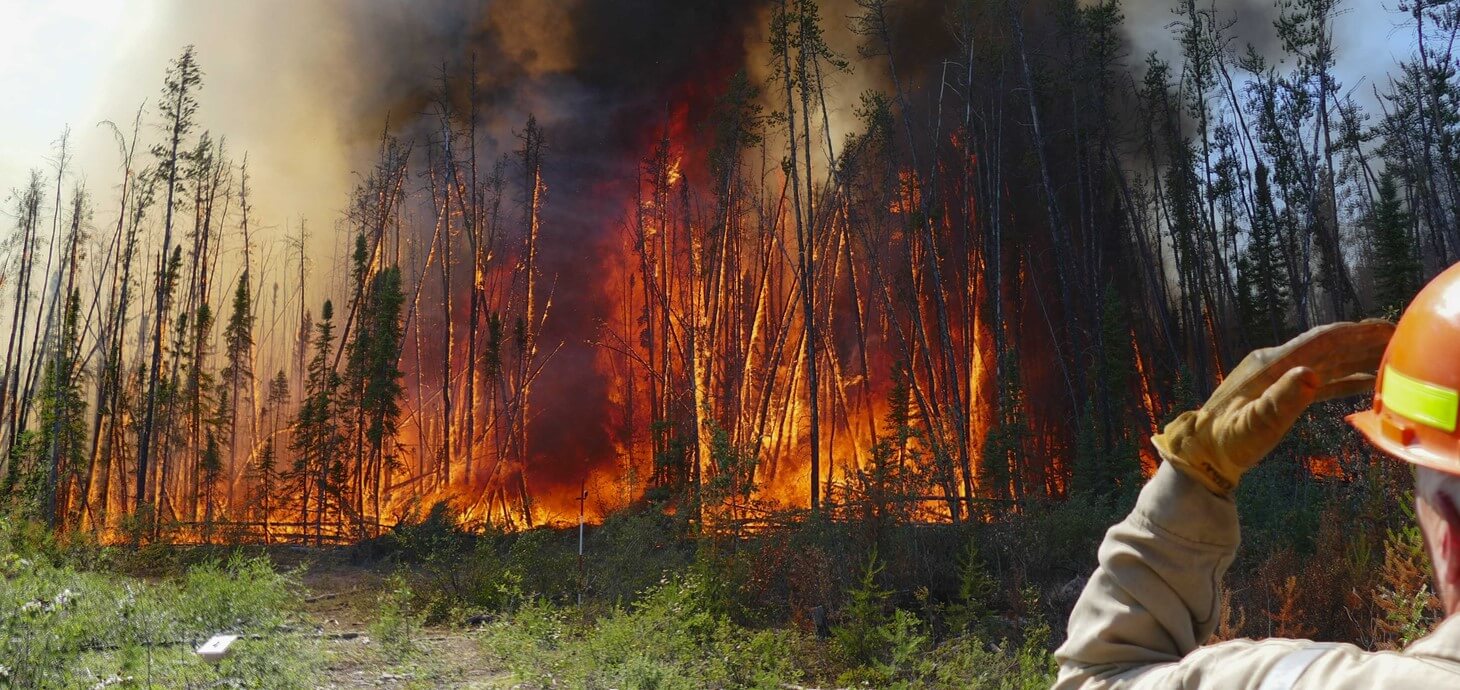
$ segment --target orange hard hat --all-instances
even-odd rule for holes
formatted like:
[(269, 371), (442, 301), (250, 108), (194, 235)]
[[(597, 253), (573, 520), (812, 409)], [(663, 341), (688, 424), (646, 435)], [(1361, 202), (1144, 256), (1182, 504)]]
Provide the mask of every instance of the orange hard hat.
[(1460, 476), (1460, 434), (1457, 430), (1457, 415), (1460, 411), (1460, 262), (1436, 276), (1415, 298), (1402, 315), (1380, 365), (1372, 408), (1349, 416), (1347, 420), (1375, 446), (1398, 459)]

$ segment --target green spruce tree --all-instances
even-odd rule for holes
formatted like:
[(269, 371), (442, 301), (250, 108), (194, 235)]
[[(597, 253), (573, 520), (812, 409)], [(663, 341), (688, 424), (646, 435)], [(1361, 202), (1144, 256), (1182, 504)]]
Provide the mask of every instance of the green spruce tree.
[(1131, 334), (1123, 305), (1113, 286), (1106, 289), (1094, 362), (1089, 371), (1093, 396), (1087, 400), (1076, 439), (1076, 453), (1070, 493), (1105, 499), (1115, 495), (1120, 490), (1138, 486), (1140, 478), (1135, 441), (1129, 431), (1140, 424), (1129, 415), (1134, 408), (1130, 393), (1136, 375), (1130, 342)]
[(296, 453), (293, 476), (300, 501), (301, 524), (311, 523), (316, 545), (322, 545), (325, 519), (333, 502), (335, 510), (339, 508), (339, 478), (343, 471), (340, 450), (343, 440), (336, 416), (336, 393), (341, 379), (333, 368), (331, 355), (334, 338), (333, 308), (328, 299), (323, 305), (319, 321), (314, 324), (313, 355), (308, 365), (304, 400), (294, 423), (291, 450)]
[(223, 333), (226, 363), (221, 375), (222, 383), (227, 387), (228, 404), (225, 410), (226, 415), (221, 421), (228, 434), (230, 456), (237, 452), (238, 403), (242, 393), (251, 389), (254, 314), (250, 291), (249, 274), (246, 268), (235, 291), (231, 307), (231, 312)]
[[(175, 199), (182, 167), (188, 155), (182, 145), (194, 127), (198, 107), (197, 92), (202, 87), (202, 71), (197, 61), (194, 46), (188, 45), (168, 70), (162, 95), (158, 105), (167, 137), (166, 142), (155, 147), (152, 151), (158, 160), (158, 178), (167, 180), (163, 239), (159, 264), (171, 255), (180, 264), (180, 247), (173, 247)], [(176, 284), (176, 268), (158, 275), (150, 350), (150, 363), (146, 368), (147, 380), (143, 414), (139, 437), (134, 509), (138, 510), (155, 498), (148, 493), (149, 464), (160, 392), (164, 333), (173, 289)]]
[(1254, 210), (1255, 216), (1245, 249), (1238, 261), (1238, 310), (1248, 347), (1270, 346), (1283, 341), (1288, 333), (1286, 314), (1290, 299), (1285, 284), (1282, 254), (1276, 219), (1268, 212), (1273, 203), (1266, 167), (1259, 163), (1255, 177), (1255, 190), (1257, 201)]
[(214, 530), (219, 481), (222, 474), (222, 461), (220, 445), (214, 432), (210, 428), (206, 435), (205, 447), (201, 456), (198, 471), (200, 475), (202, 499), (204, 506), (204, 514), (202, 532), (205, 543), (211, 543)]
[(71, 494), (84, 464), (87, 447), (86, 438), (85, 404), (80, 381), (81, 368), (77, 361), (80, 337), (80, 294), (78, 290), (67, 296), (62, 327), (55, 348), (45, 367), (40, 395), (40, 436), (35, 450), (45, 449), (48, 455), (45, 489), (45, 519), (52, 528), (63, 528), (69, 520)]
[(1422, 270), (1410, 231), (1411, 221), (1399, 197), (1394, 174), (1387, 170), (1380, 176), (1379, 195), (1374, 206), (1371, 222), (1375, 295), (1373, 310), (1374, 315), (1395, 319), (1420, 287)]
[(267, 395), (267, 409), (260, 412), (271, 420), (269, 431), (249, 469), (254, 489), (252, 502), (258, 512), (262, 525), (265, 544), (272, 540), (272, 517), (275, 506), (275, 496), (283, 479), (278, 468), (278, 444), (276, 438), (279, 432), (278, 416), (280, 411), (290, 398), (290, 390), (286, 374), (281, 369), (269, 383)]
[[(380, 498), (387, 472), (396, 466), (391, 440), (396, 436), (401, 400), (404, 393), (398, 362), (403, 340), (403, 309), (405, 297), (399, 268), (393, 266), (380, 271), (368, 279), (358, 312), (359, 325), (349, 346), (346, 373), (349, 405), (354, 408), (350, 416), (356, 427), (351, 433), (356, 445), (354, 473), (356, 488), (357, 512), (365, 514), (365, 496), (371, 497), (378, 521), (380, 509)], [(362, 234), (357, 239), (357, 273), (364, 282), (364, 238)]]
[(982, 459), (978, 467), (979, 488), (986, 497), (995, 499), (1018, 498), (1022, 495), (1022, 458), (1028, 447), (1027, 443), (1030, 433), (1024, 409), (1024, 395), (1021, 387), (1017, 356), (1012, 350), (1007, 350), (1000, 358), (996, 422), (988, 431), (984, 441)]

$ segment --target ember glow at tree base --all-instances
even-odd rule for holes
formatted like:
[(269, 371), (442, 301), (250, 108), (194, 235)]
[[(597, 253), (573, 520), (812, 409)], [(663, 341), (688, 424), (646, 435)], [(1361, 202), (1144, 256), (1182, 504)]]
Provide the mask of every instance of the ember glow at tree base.
[[(57, 526), (125, 538), (359, 541), (445, 502), (464, 524), (522, 529), (648, 505), (708, 528), (732, 528), (789, 508), (850, 520), (877, 502), (923, 522), (980, 522), (1019, 502), (1134, 489), (1159, 461), (1145, 440), (1177, 407), (1201, 398), (1241, 353), (1320, 321), (1368, 314), (1456, 254), (1443, 189), (1427, 187), (1435, 136), (1412, 126), (1431, 107), (1400, 86), (1378, 96), (1392, 113), (1366, 133), (1331, 64), (1309, 60), (1291, 79), (1267, 68), (1264, 56), (1202, 48), (1234, 37), (1220, 10), (1176, 3), (1183, 66), (1133, 59), (1118, 5), (771, 0), (755, 3), (483, 3), (353, 18), (337, 48), (371, 79), (338, 104), (357, 173), (337, 217), (303, 219), (277, 213), (273, 148), (253, 157), (210, 129), (229, 85), (209, 78), (209, 45), (186, 49), (166, 72), (158, 99), (112, 129), (122, 155), (116, 185), (83, 187), (69, 138), (58, 140), (51, 166), (17, 192), (14, 286), (2, 400), (6, 479), (34, 514)], [(1318, 474), (1343, 477), (1346, 452), (1318, 449), (1307, 462)], [(1330, 26), (1335, 16), (1293, 9), (1283, 25)], [(330, 63), (319, 50), (293, 52), (303, 68)], [(1346, 238), (1374, 236), (1373, 251)]]

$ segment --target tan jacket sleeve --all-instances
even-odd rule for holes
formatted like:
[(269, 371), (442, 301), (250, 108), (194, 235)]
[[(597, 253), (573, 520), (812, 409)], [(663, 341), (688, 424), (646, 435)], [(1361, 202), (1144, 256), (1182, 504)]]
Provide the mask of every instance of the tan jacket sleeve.
[(1086, 688), (1146, 690), (1370, 690), (1374, 688), (1460, 688), (1460, 617), (1450, 617), (1430, 635), (1402, 652), (1367, 652), (1352, 645), (1316, 644), (1307, 640), (1235, 640), (1201, 647), (1213, 632), (1220, 615), (1220, 583), (1240, 541), (1235, 504), (1229, 499), (1216, 496), (1169, 465), (1163, 465), (1143, 490), (1131, 515), (1109, 530), (1099, 550), (1099, 564), (1071, 614), (1066, 643), (1055, 653), (1061, 667), (1055, 690)]
[(1197, 649), (1211, 636), (1220, 616), (1220, 583), (1241, 539), (1234, 501), (1215, 495), (1168, 464), (1163, 464), (1143, 489), (1132, 514), (1109, 530), (1098, 552), (1098, 565), (1068, 620), (1068, 640), (1055, 652), (1061, 668), (1055, 688), (1061, 690), (1080, 688), (1259, 688), (1266, 672), (1284, 656), (1310, 643), (1290, 640), (1236, 641)]

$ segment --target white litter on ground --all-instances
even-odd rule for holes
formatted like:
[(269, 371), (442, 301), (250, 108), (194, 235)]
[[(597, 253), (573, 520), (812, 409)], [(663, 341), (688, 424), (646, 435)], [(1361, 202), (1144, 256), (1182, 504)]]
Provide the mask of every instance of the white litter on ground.
[(230, 647), (240, 637), (237, 635), (215, 635), (196, 650), (197, 654), (207, 662), (216, 663), (228, 655)]

